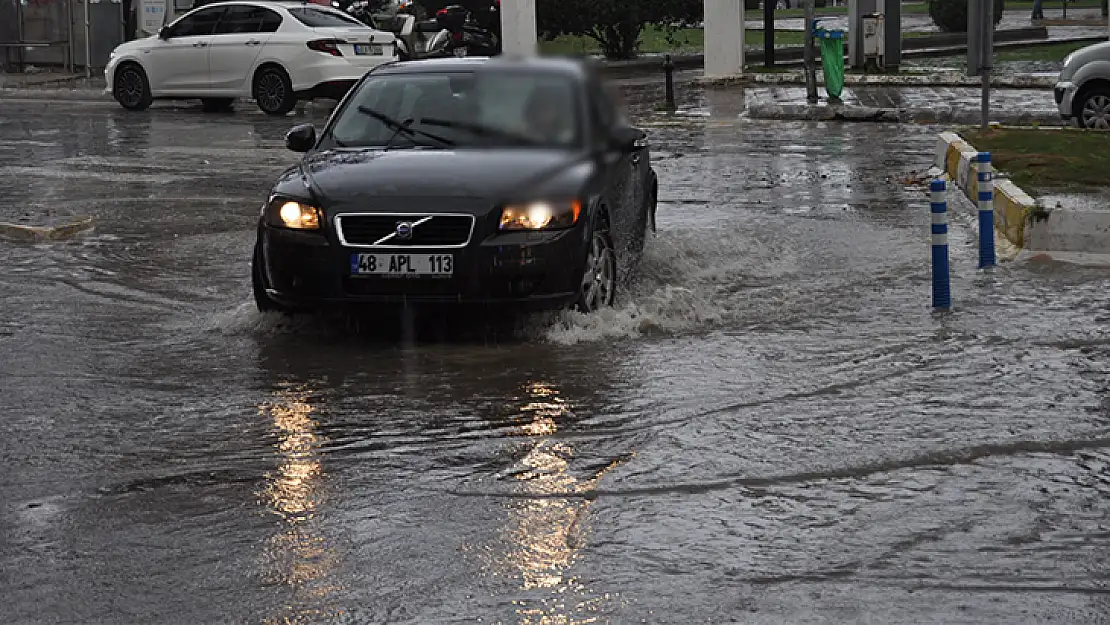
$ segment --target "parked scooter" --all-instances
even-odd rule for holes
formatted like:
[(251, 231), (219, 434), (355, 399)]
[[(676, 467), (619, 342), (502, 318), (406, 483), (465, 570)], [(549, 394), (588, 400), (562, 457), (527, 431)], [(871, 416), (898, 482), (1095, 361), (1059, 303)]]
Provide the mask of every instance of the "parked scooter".
[(439, 10), (435, 20), (441, 29), (428, 44), (424, 56), (435, 57), (495, 56), (501, 54), (500, 25), (500, 1), (496, 0), (494, 4), (481, 11), (471, 11), (460, 5), (451, 5)]

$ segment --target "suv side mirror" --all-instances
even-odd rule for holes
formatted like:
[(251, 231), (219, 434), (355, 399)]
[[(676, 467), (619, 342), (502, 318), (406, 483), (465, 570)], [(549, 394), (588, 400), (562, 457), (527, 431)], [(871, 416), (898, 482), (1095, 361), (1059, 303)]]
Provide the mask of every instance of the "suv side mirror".
[(633, 127), (623, 127), (615, 130), (612, 135), (612, 144), (613, 148), (624, 153), (631, 153), (637, 151), (646, 147), (646, 134), (642, 131)]
[(157, 35), (159, 39), (166, 40), (170, 38), (170, 34), (171, 30), (169, 25), (163, 25), (160, 29)]
[(303, 124), (295, 127), (288, 131), (285, 137), (286, 146), (289, 150), (300, 153), (304, 153), (309, 151), (315, 146), (317, 137), (315, 129), (312, 124)]

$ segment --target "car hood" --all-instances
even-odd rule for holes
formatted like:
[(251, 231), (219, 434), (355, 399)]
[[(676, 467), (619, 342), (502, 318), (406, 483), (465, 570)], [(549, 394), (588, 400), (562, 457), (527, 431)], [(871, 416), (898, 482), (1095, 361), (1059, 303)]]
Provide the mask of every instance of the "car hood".
[(121, 54), (133, 51), (138, 51), (151, 45), (157, 41), (157, 36), (150, 36), (122, 43), (117, 46), (113, 49), (113, 54)]
[(428, 149), (370, 150), (334, 149), (308, 155), (297, 168), (304, 184), (325, 204), (346, 204), (381, 198), (440, 198), (481, 199), (495, 202), (520, 199), (538, 194), (576, 193), (589, 175), (590, 163), (585, 155), (558, 150), (511, 149), (497, 150), (460, 150)]
[(1070, 80), (1075, 74), (1079, 70), (1089, 63), (1098, 63), (1105, 64), (1110, 62), (1110, 42), (1101, 42), (1077, 50), (1065, 57), (1063, 67), (1060, 74), (1060, 80)]

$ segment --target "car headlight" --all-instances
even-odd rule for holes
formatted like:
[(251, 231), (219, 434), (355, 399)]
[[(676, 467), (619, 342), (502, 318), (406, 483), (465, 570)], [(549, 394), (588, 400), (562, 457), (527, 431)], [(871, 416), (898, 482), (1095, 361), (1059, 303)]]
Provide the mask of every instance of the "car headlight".
[(265, 212), (267, 223), (274, 226), (303, 230), (316, 230), (320, 228), (321, 214), (319, 209), (311, 205), (287, 198), (274, 197), (269, 202)]
[(503, 207), (500, 218), (500, 230), (536, 230), (569, 228), (576, 223), (581, 213), (581, 202), (573, 200), (558, 202), (536, 202), (524, 204), (514, 204)]

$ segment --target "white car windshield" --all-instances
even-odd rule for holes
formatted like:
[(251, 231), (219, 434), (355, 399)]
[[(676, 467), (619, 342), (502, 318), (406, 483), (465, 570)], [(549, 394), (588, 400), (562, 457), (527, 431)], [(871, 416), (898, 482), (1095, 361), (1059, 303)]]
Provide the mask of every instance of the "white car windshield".
[[(557, 74), (517, 72), (418, 72), (410, 74), (391, 74), (374, 77), (366, 81), (345, 105), (330, 133), (330, 138), (340, 147), (421, 146), (487, 147), (524, 146), (571, 148), (582, 144), (582, 128), (577, 84), (569, 77)], [(447, 141), (439, 141), (428, 137), (428, 133)], [(407, 124), (407, 129), (398, 130), (399, 124)]]

